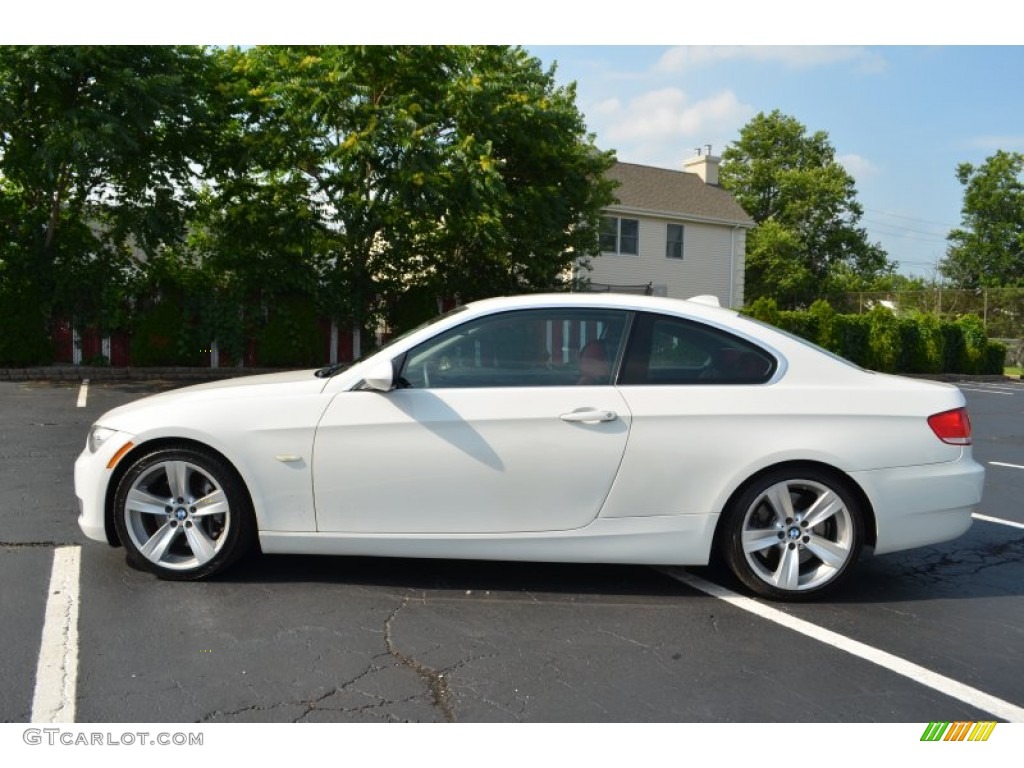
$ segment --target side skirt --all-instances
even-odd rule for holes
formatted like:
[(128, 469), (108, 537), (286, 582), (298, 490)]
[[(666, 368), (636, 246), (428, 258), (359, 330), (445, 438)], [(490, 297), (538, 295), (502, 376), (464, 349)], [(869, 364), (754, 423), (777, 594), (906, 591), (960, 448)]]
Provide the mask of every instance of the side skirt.
[(555, 562), (592, 562), (628, 564), (707, 565), (718, 515), (679, 515), (670, 516), (598, 519), (586, 527), (571, 531), (494, 534), (382, 534), (308, 533), (260, 531), (261, 551), (270, 554), (300, 554)]

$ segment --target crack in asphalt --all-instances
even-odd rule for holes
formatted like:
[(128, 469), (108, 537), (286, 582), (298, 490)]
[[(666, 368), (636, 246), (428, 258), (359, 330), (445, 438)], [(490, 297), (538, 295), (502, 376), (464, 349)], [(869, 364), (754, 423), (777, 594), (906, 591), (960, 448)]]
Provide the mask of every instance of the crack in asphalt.
[(322, 695), (313, 699), (294, 703), (305, 708), (299, 716), (291, 720), (292, 723), (297, 723), (302, 721), (315, 711), (331, 711), (343, 713), (360, 712), (389, 705), (394, 702), (383, 699), (375, 703), (353, 708), (345, 707), (323, 707), (317, 706), (330, 698), (345, 691), (348, 687), (374, 671), (376, 668), (372, 667), (352, 680), (339, 687), (334, 688)]
[[(342, 712), (359, 711), (369, 707), (350, 708), (322, 707), (316, 706), (331, 697), (345, 691), (349, 687), (370, 674), (381, 669), (380, 665), (372, 664), (355, 677), (339, 686), (334, 687), (319, 696), (313, 698), (295, 699), (267, 704), (255, 704), (231, 710), (216, 710), (200, 717), (195, 721), (199, 723), (209, 722), (216, 718), (230, 718), (249, 712), (263, 712), (292, 707), (301, 707), (305, 710), (291, 722), (299, 722), (313, 712), (322, 710)], [(376, 707), (384, 706), (391, 703), (385, 699), (377, 703), (369, 706)]]
[(654, 646), (639, 641), (633, 638), (608, 630), (601, 628), (597, 630), (597, 634), (604, 634), (614, 638), (624, 643), (630, 644), (649, 651), (654, 650)]
[(397, 667), (411, 670), (424, 682), (433, 704), (447, 722), (455, 722), (456, 718), (446, 676), (451, 671), (479, 659), (488, 658), (494, 654), (485, 654), (460, 661), (448, 668), (436, 670), (397, 649), (393, 634), (393, 624), (398, 615), (410, 602), (412, 598), (404, 597), (401, 602), (385, 619), (383, 631), (386, 653), (373, 658), (367, 668), (351, 679), (340, 685), (335, 686), (313, 698), (299, 698), (273, 703), (254, 704), (230, 710), (216, 710), (199, 717), (196, 722), (202, 723), (225, 718), (232, 718), (252, 712), (268, 712), (281, 709), (298, 707), (303, 710), (290, 722), (302, 722), (313, 713), (326, 711), (347, 714), (371, 713), (375, 710), (384, 710), (379, 716), (384, 720), (396, 720), (386, 710), (389, 706), (422, 700), (422, 694), (400, 698), (395, 700), (356, 688), (355, 693), (376, 700), (357, 706), (323, 706), (332, 697), (350, 691), (368, 676), (392, 668), (392, 664), (382, 664), (377, 660), (387, 658), (397, 663)]
[(0, 549), (44, 548), (47, 549), (53, 549), (72, 546), (79, 546), (74, 542), (44, 541), (11, 542), (7, 541), (0, 541)]
[(464, 687), (477, 699), (479, 703), (492, 707), (502, 713), (512, 718), (517, 722), (523, 722), (530, 696), (527, 694), (520, 694), (518, 688), (514, 688), (512, 692), (513, 700), (519, 704), (518, 711), (511, 708), (505, 704), (492, 698), (481, 692), (478, 686), (471, 681), (465, 683)]
[(410, 602), (409, 598), (405, 596), (400, 604), (389, 616), (385, 622), (384, 633), (385, 645), (389, 654), (403, 665), (412, 670), (426, 683), (436, 705), (440, 710), (447, 722), (456, 722), (455, 716), (447, 681), (444, 676), (444, 671), (437, 671), (406, 655), (397, 649), (394, 643), (392, 635), (392, 626), (396, 617)]
[(936, 552), (925, 557), (921, 563), (912, 562), (903, 567), (905, 572), (914, 577), (921, 577), (936, 582), (959, 581), (964, 575), (975, 576), (989, 569), (1011, 564), (1019, 564), (1024, 558), (1024, 537), (995, 542), (981, 546), (949, 552)]
[(312, 698), (300, 698), (270, 703), (251, 705), (230, 710), (216, 710), (197, 718), (196, 723), (205, 723), (220, 719), (228, 719), (252, 712), (268, 712), (290, 708), (301, 708), (301, 712), (289, 721), (293, 723), (302, 722), (315, 712), (331, 712), (347, 715), (365, 713), (372, 713), (376, 710), (383, 710), (378, 716), (381, 720), (394, 722), (400, 720), (386, 711), (389, 707), (422, 699), (422, 694), (393, 699), (366, 691), (356, 689), (355, 692), (362, 696), (377, 700), (358, 705), (328, 706), (323, 705), (331, 698), (348, 691), (369, 675), (389, 669), (391, 665), (383, 666), (374, 662), (355, 677)]
[[(314, 705), (307, 709), (300, 718), (306, 716), (315, 706), (316, 699), (312, 700), (298, 700), (279, 702), (268, 704), (257, 704), (230, 710), (216, 710), (200, 717), (194, 722), (199, 723), (207, 723), (219, 718), (229, 718), (250, 712), (267, 712), (288, 707)], [(339, 689), (333, 689), (324, 696), (333, 695)]]

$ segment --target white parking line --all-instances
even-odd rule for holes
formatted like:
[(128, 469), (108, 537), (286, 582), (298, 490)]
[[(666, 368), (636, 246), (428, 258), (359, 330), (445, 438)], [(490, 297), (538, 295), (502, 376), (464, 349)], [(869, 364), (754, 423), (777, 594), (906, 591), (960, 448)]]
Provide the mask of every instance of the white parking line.
[(991, 389), (1002, 389), (1010, 391), (1019, 390), (1020, 386), (1019, 380), (1009, 381), (1004, 380), (996, 382), (973, 382), (960, 380), (960, 383), (965, 384), (969, 384), (980, 388)]
[(997, 717), (1012, 722), (1024, 722), (1024, 708), (998, 698), (889, 653), (823, 628), (774, 608), (767, 606), (679, 569), (666, 569), (661, 572), (688, 586), (712, 596), (723, 600), (735, 607), (753, 614), (877, 665)]
[(79, 598), (80, 546), (68, 546), (55, 549), (37, 669), (31, 717), (31, 723), (75, 723), (78, 661), (78, 622)]
[(77, 401), (77, 407), (81, 408), (86, 406), (89, 383), (89, 379), (83, 379), (79, 391)]
[(1005, 525), (1006, 526), (1024, 529), (1024, 523), (1017, 522), (989, 516), (977, 513), (971, 515), (975, 519), (987, 522)]
[(1003, 467), (1007, 468), (1020, 469), (1024, 469), (1024, 465), (1020, 465), (1008, 463), (993, 461), (987, 462), (992, 466)]
[(985, 389), (961, 386), (958, 388), (964, 391), (966, 391), (1007, 396), (1012, 396), (1016, 394), (1016, 392), (1008, 391), (1003, 391), (991, 389)]

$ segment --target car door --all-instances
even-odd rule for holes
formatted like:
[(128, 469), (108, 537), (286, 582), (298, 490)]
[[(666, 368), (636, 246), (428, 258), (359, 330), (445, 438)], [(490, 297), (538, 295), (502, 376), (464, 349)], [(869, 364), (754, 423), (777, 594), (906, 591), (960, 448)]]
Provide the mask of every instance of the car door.
[(585, 526), (597, 516), (613, 482), (624, 452), (631, 421), (627, 405), (612, 383), (625, 338), (629, 313), (619, 310), (550, 308), (512, 311), (476, 318), (420, 344), (396, 360), (399, 387), (390, 392), (352, 391), (336, 395), (318, 426), (314, 460), (314, 490), (319, 530), (327, 532), (482, 534), (567, 530)]
[(771, 384), (780, 362), (770, 351), (732, 332), (690, 319), (653, 313), (637, 313), (618, 380), (619, 389), (631, 409), (632, 419), (629, 450), (623, 461), (614, 490), (603, 509), (602, 517), (627, 517), (664, 514), (706, 514), (719, 511), (716, 501), (740, 468), (752, 465), (772, 450), (772, 431), (800, 429), (800, 425), (770, 417), (775, 399)]

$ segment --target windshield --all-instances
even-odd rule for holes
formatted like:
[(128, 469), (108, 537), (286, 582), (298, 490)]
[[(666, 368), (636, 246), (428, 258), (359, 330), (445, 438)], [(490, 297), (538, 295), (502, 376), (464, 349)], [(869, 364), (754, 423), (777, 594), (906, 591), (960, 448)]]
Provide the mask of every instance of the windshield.
[(405, 332), (389, 340), (381, 346), (367, 351), (351, 362), (339, 363), (319, 369), (315, 372), (315, 376), (322, 378), (327, 378), (339, 373), (377, 353), (382, 351), (394, 345), (415, 333), (453, 315), (460, 313), (466, 309), (466, 305), (460, 305), (440, 315), (436, 316)]

